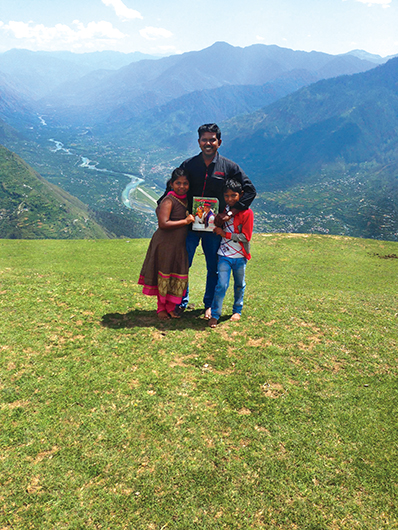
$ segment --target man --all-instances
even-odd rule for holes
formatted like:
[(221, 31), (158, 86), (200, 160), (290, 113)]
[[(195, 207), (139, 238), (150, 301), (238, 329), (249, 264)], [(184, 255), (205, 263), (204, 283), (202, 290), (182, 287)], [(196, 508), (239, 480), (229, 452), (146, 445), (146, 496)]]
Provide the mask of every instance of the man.
[[(219, 202), (219, 212), (224, 212), (225, 205), (224, 194), (224, 184), (227, 179), (233, 178), (242, 184), (243, 192), (242, 197), (228, 213), (219, 213), (215, 219), (216, 226), (220, 226), (237, 212), (248, 208), (256, 195), (255, 187), (246, 175), (237, 164), (221, 156), (218, 152), (222, 142), (220, 128), (215, 124), (204, 124), (198, 128), (198, 141), (201, 153), (183, 162), (181, 166), (190, 183), (188, 195), (188, 209), (192, 211), (192, 197), (200, 197), (217, 198)], [(217, 253), (222, 237), (212, 232), (189, 230), (186, 241), (189, 262), (189, 266), (191, 266), (196, 249), (200, 241), (205, 255), (207, 271), (206, 287), (203, 300), (205, 309), (205, 319), (211, 319), (211, 307), (217, 280)], [(188, 290), (179, 308), (180, 313), (188, 306)]]

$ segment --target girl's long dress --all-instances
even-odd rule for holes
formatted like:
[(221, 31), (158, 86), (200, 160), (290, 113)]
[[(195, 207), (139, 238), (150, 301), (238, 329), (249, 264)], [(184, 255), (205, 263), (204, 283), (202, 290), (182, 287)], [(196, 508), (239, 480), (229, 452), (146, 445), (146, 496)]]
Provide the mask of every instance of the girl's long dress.
[[(152, 237), (141, 271), (138, 283), (143, 286), (143, 294), (149, 295), (158, 296), (162, 303), (171, 302), (171, 303), (180, 304), (188, 286), (188, 275), (189, 265), (186, 244), (187, 226), (167, 230), (158, 228)], [(170, 216), (170, 220), (174, 221), (186, 218), (186, 206), (171, 195), (167, 195), (162, 202), (166, 200), (171, 200), (173, 204)]]

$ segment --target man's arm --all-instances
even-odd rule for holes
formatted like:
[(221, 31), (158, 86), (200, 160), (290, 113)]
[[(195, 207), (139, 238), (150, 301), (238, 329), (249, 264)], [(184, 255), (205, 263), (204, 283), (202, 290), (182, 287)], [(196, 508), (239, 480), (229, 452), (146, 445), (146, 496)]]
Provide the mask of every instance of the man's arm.
[[(234, 215), (240, 211), (248, 209), (256, 196), (256, 191), (255, 187), (251, 181), (240, 167), (232, 161), (232, 166), (230, 167), (228, 172), (225, 178), (232, 178), (238, 181), (242, 184), (243, 194), (241, 198), (230, 211)], [(216, 216), (215, 223), (216, 226), (221, 227), (223, 223), (229, 219), (229, 216), (224, 213), (220, 213)]]
[(239, 166), (235, 164), (234, 170), (228, 176), (229, 178), (233, 178), (241, 182), (243, 189), (243, 195), (239, 202), (236, 203), (233, 209), (235, 211), (248, 209), (256, 196), (256, 189), (251, 181), (244, 172)]

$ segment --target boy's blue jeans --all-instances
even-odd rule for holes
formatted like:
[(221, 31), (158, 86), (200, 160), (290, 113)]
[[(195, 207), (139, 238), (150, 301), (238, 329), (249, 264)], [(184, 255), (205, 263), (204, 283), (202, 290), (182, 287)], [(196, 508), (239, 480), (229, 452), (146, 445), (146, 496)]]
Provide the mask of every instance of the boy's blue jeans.
[[(200, 241), (202, 246), (206, 261), (207, 274), (205, 294), (203, 300), (205, 308), (210, 308), (212, 304), (213, 298), (218, 276), (217, 271), (218, 257), (217, 252), (219, 248), (221, 240), (221, 236), (217, 235), (212, 232), (205, 232), (189, 230), (187, 234), (186, 245), (190, 268), (191, 266), (196, 249)], [(189, 288), (187, 288), (186, 294), (183, 298), (180, 307), (184, 309), (187, 307), (189, 296)]]
[(219, 319), (221, 315), (223, 302), (227, 290), (229, 285), (230, 278), (232, 270), (234, 281), (234, 298), (233, 313), (241, 314), (243, 306), (243, 301), (246, 284), (245, 281), (245, 271), (247, 260), (246, 258), (230, 258), (223, 256), (219, 256), (218, 267), (218, 281), (215, 290), (211, 311), (212, 318)]

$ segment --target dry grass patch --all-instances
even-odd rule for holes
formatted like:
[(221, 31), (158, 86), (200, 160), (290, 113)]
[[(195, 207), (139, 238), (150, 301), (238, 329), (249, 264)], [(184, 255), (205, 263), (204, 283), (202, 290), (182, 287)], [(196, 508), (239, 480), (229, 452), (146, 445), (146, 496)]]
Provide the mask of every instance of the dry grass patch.
[(262, 393), (267, 397), (273, 399), (277, 399), (281, 397), (286, 394), (286, 391), (282, 384), (276, 383), (266, 383), (261, 386)]
[(273, 344), (271, 341), (267, 340), (264, 338), (260, 338), (258, 339), (249, 339), (247, 343), (248, 346), (253, 347), (263, 347), (272, 346)]

